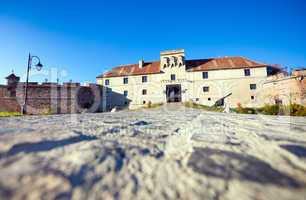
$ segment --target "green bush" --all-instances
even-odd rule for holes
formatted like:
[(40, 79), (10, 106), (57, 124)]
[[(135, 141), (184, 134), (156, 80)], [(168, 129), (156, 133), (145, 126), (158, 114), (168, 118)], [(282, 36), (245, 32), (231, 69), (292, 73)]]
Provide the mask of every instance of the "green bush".
[(298, 104), (291, 104), (289, 108), (290, 110), (290, 115), (295, 116), (306, 116), (306, 107), (303, 106)]
[(19, 112), (0, 112), (0, 117), (9, 117), (16, 116), (20, 116), (23, 115)]
[(153, 104), (150, 100), (146, 107), (147, 108), (155, 108), (159, 107), (163, 105), (163, 103), (155, 103)]
[(202, 109), (207, 111), (218, 112), (223, 112), (224, 110), (225, 109), (221, 107), (211, 106), (212, 107), (208, 106), (199, 104), (197, 104), (193, 102), (185, 102), (184, 104), (186, 107), (198, 109)]
[(303, 106), (298, 104), (284, 105), (274, 104), (276, 105), (266, 105), (260, 108), (245, 108), (238, 104), (238, 107), (231, 110), (237, 113), (246, 114), (259, 114), (257, 113), (268, 115), (281, 115), (300, 116), (306, 116), (306, 107)]
[(270, 115), (276, 115), (281, 114), (284, 112), (280, 112), (281, 106), (276, 104), (277, 105), (266, 105), (263, 107), (257, 110), (260, 112), (260, 113)]

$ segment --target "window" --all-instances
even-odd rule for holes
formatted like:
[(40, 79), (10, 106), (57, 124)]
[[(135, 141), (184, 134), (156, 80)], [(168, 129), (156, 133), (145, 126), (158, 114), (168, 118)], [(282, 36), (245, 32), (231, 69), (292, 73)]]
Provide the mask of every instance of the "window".
[(145, 95), (147, 94), (147, 90), (145, 88), (143, 91), (142, 89), (142, 94)]
[(143, 101), (143, 104), (146, 104), (146, 101)]
[(250, 84), (250, 90), (256, 90), (256, 84)]
[(105, 85), (109, 85), (110, 82), (109, 79), (106, 79), (105, 81)]
[(128, 91), (125, 90), (124, 92), (124, 96), (127, 97), (128, 95)]
[(123, 81), (124, 84), (128, 84), (128, 78), (124, 78)]
[(267, 66), (267, 75), (269, 76), (277, 74), (279, 71), (280, 73), (280, 69), (273, 67), (269, 66), (268, 68)]
[(148, 82), (147, 81), (147, 76), (142, 76), (142, 83)]
[(256, 98), (253, 96), (251, 96), (251, 100), (254, 100)]
[(204, 79), (208, 79), (208, 72), (202, 72), (202, 78)]
[(211, 101), (211, 98), (209, 96), (208, 101)]
[(176, 78), (175, 74), (171, 74), (171, 79), (172, 81), (176, 80)]
[(111, 93), (112, 91), (112, 89), (110, 88), (106, 88), (106, 93)]
[(209, 92), (209, 87), (208, 86), (204, 86), (203, 88), (203, 92)]
[(250, 76), (250, 69), (244, 69), (244, 72), (245, 76)]

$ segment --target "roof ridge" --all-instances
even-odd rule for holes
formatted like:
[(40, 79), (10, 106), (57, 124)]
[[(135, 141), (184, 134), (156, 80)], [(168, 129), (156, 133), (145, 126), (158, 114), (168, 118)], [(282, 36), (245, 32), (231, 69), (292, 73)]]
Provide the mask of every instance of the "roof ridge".
[(264, 62), (263, 62), (251, 59), (243, 56), (238, 56), (248, 61), (251, 61), (256, 63), (260, 65), (268, 65)]

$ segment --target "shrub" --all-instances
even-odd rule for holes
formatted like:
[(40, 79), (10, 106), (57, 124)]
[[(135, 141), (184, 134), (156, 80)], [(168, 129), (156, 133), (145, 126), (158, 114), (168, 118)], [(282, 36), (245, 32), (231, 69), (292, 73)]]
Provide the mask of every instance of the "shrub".
[(306, 116), (306, 107), (303, 106), (298, 104), (292, 104), (289, 106), (290, 114), (290, 115), (295, 116)]
[(283, 113), (281, 112), (280, 111), (280, 105), (276, 104), (274, 105), (266, 105), (263, 107), (259, 109), (262, 114), (273, 115), (277, 115)]
[(154, 103), (154, 104), (150, 101), (149, 101), (146, 107), (147, 108), (155, 108), (159, 107), (163, 105), (163, 103)]
[(306, 107), (298, 104), (282, 105), (276, 104), (274, 105), (265, 105), (264, 107), (257, 109), (258, 112), (263, 114), (272, 115), (282, 115), (299, 116), (306, 116)]
[(198, 109), (202, 109), (208, 111), (219, 112), (223, 112), (224, 110), (225, 109), (221, 107), (211, 106), (212, 107), (208, 106), (199, 104), (197, 104), (193, 102), (185, 102), (184, 104), (186, 107)]
[(19, 112), (0, 112), (0, 117), (9, 117), (16, 116), (20, 116), (23, 115)]
[(237, 108), (235, 109), (230, 109), (233, 111), (237, 113), (244, 114), (257, 114), (257, 110), (254, 108), (244, 107), (243, 108), (239, 102), (237, 105)]

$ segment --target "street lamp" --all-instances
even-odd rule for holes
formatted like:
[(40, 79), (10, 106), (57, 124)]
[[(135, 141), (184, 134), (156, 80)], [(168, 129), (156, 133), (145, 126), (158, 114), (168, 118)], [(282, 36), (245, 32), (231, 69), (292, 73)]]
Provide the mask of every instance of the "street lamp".
[(25, 90), (25, 96), (24, 103), (22, 109), (22, 114), (25, 114), (27, 109), (26, 109), (28, 97), (28, 90), (29, 74), (32, 67), (33, 58), (34, 60), (35, 58), (38, 62), (35, 66), (37, 71), (40, 71), (41, 70), (43, 66), (40, 61), (40, 58), (36, 56), (31, 56), (33, 55), (29, 54), (28, 61), (27, 74)]

